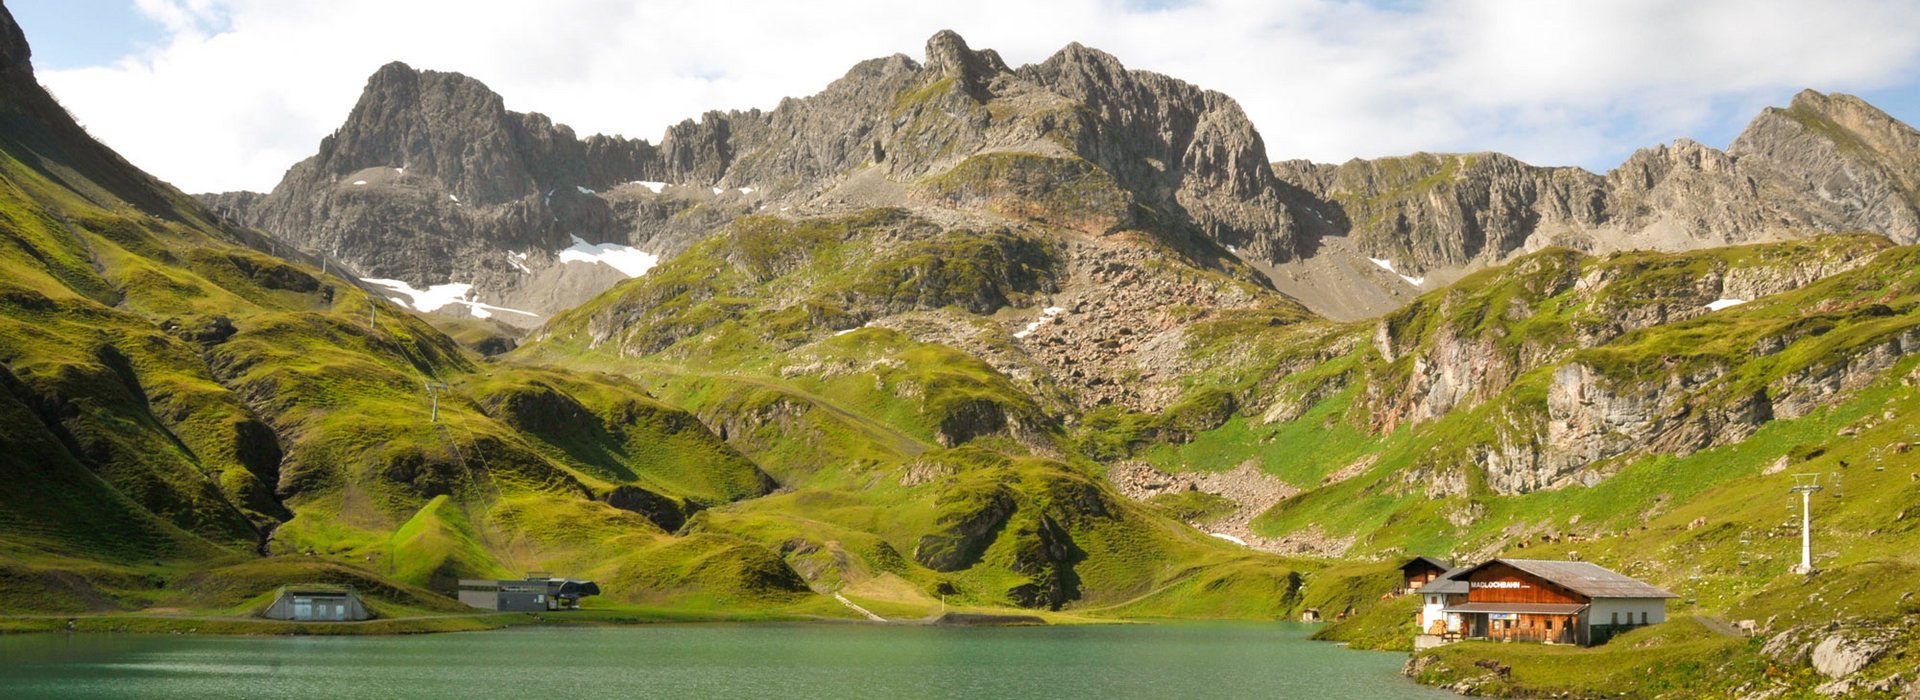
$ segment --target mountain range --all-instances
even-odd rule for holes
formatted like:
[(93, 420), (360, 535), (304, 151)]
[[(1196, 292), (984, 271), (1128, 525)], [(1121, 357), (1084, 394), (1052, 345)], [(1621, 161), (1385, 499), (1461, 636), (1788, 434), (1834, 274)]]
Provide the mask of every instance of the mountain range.
[[(1682, 593), (1673, 629), (1615, 641), (1621, 691), (1686, 695), (1911, 685), (1900, 664), (1920, 646), (1920, 608), (1896, 593), (1920, 588), (1920, 392), (1920, 134), (1855, 97), (1808, 91), (1760, 115), (1724, 152), (1686, 141), (1639, 151), (1609, 174), (1532, 166), (1498, 154), (1422, 154), (1333, 165), (1275, 161), (1233, 100), (1076, 44), (1018, 69), (946, 31), (931, 37), (921, 61), (898, 55), (863, 62), (821, 92), (766, 111), (709, 112), (652, 142), (576, 133), (540, 115), (515, 113), (476, 79), (391, 64), (377, 71), (345, 123), (271, 192), (184, 196), (95, 143), (34, 81), (26, 40), (0, 13), (0, 218), (0, 426), (0, 611), (241, 616), (290, 578), (353, 582), (387, 617), (444, 612), (456, 579), (544, 569), (598, 580), (621, 614), (854, 616), (842, 599), (890, 619), (1019, 607), (1087, 618), (1288, 618), (1308, 609), (1352, 614), (1323, 633), (1360, 646), (1404, 646), (1408, 599), (1391, 599), (1398, 557), (1564, 557), (1596, 562)], [(1781, 508), (1796, 473), (1824, 478), (1818, 575), (1792, 573), (1798, 541)], [(1812, 651), (1833, 644), (1863, 650), (1864, 662), (1835, 676)], [(1493, 691), (1580, 694), (1587, 688), (1519, 675)], [(1474, 673), (1471, 661), (1436, 656), (1418, 672), (1447, 684)], [(1753, 619), (1760, 642), (1720, 634), (1724, 619)]]
[(1270, 159), (1258, 132), (1230, 97), (1151, 72), (1127, 70), (1115, 57), (1075, 43), (1036, 65), (1008, 68), (993, 50), (974, 51), (957, 35), (945, 31), (929, 40), (922, 62), (900, 55), (863, 62), (816, 96), (787, 100), (771, 111), (711, 112), (670, 128), (658, 145), (614, 136), (580, 137), (540, 115), (508, 112), (499, 96), (472, 78), (390, 64), (373, 75), (346, 122), (269, 194), (229, 193), (201, 198), (238, 222), (259, 226), (309, 251), (331, 254), (370, 277), (399, 279), (422, 289), (449, 283), (471, 284), (476, 298), (537, 314), (501, 314), (499, 319), (529, 327), (628, 276), (592, 263), (592, 246), (612, 245), (668, 259), (740, 216), (767, 210), (817, 213), (880, 205), (965, 209), (980, 203), (929, 198), (914, 185), (980, 153), (1024, 153), (1091, 165), (1129, 196), (1083, 227), (1153, 229), (1181, 246), (1208, 248), (1218, 269), (1242, 263), (1319, 314), (1343, 320), (1373, 317), (1478, 269), (1553, 245), (1597, 253), (1634, 249), (1680, 251), (1804, 235), (1811, 231), (1871, 231), (1905, 244), (1920, 238), (1920, 183), (1913, 180), (1916, 132), (1855, 97), (1803, 91), (1787, 108), (1768, 108), (1724, 152), (1686, 140), (1641, 150), (1609, 173), (1532, 166), (1500, 154), (1424, 154), (1332, 165)]

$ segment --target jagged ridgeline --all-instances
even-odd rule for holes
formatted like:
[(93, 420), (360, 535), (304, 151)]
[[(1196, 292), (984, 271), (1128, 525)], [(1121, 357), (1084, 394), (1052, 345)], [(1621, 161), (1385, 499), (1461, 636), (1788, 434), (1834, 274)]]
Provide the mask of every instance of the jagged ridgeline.
[[(921, 616), (950, 605), (1052, 608), (1094, 615), (1267, 616), (1362, 607), (1393, 584), (1379, 559), (1411, 552), (1473, 558), (1527, 547), (1580, 556), (1688, 593), (1707, 614), (1767, 617), (1794, 594), (1771, 500), (1794, 470), (1843, 474), (1867, 494), (1829, 517), (1833, 599), (1864, 616), (1882, 601), (1840, 583), (1872, 576), (1916, 583), (1913, 458), (1920, 136), (1856, 98), (1808, 92), (1761, 116), (1725, 153), (1688, 142), (1642, 151), (1605, 176), (1481, 153), (1276, 165), (1233, 100), (1077, 45), (1018, 69), (944, 31), (923, 56), (867, 60), (821, 92), (765, 111), (713, 112), (672, 127), (659, 143), (574, 133), (536, 114), (514, 113), (475, 79), (392, 64), (377, 72), (345, 124), (270, 192), (183, 198), (90, 141), (32, 82), (22, 41), (9, 53), (4, 374), (7, 459), (3, 584), (30, 608), (237, 607), (291, 574), (381, 585), (394, 609), (432, 608), (456, 578), (546, 569), (597, 579), (617, 603), (848, 615), (822, 593), (840, 593), (885, 616)], [(528, 328), (519, 349), (484, 358), (456, 340), (499, 332), (412, 313), (442, 284), (472, 285), (458, 311)]]
[[(684, 374), (668, 387), (678, 399), (701, 391), (704, 420), (659, 401), (635, 379), (560, 366), (483, 360), (414, 315), (273, 239), (233, 226), (94, 143), (33, 81), (24, 42), (10, 21), (7, 28), (0, 353), (4, 368), (0, 567), (6, 610), (42, 612), (158, 607), (242, 611), (286, 581), (326, 580), (358, 584), (388, 613), (444, 610), (455, 579), (546, 569), (599, 580), (615, 601), (697, 608), (815, 610), (816, 590), (846, 590), (882, 608), (930, 609), (943, 595), (956, 605), (1099, 606), (1222, 614), (1282, 614), (1296, 601), (1301, 580), (1290, 565), (1210, 538), (1118, 495), (1065, 449), (1057, 417), (1003, 374), (958, 350), (875, 329), (817, 348), (822, 361), (887, 365), (897, 389), (925, 399), (905, 402), (864, 375), (791, 382)], [(770, 313), (768, 346), (791, 350), (819, 323), (847, 325), (916, 309), (990, 311), (1061, 285), (1057, 238), (1002, 224), (952, 230), (889, 210), (824, 224), (744, 218), (737, 227), (761, 246), (724, 264), (731, 273), (703, 279), (692, 254), (643, 283), (765, 284), (859, 236), (899, 238), (904, 246), (867, 263), (865, 245), (845, 245), (839, 280), (820, 280), (819, 311)], [(683, 318), (660, 306), (661, 329), (634, 338), (661, 350), (711, 328), (694, 308)], [(1119, 196), (1082, 220), (1123, 220), (1131, 203)], [(978, 179), (928, 185), (930, 196), (968, 196)], [(484, 204), (499, 193), (475, 184), (453, 196)]]
[(707, 113), (674, 126), (656, 143), (603, 135), (583, 138), (540, 115), (507, 111), (501, 97), (473, 78), (391, 64), (376, 72), (342, 126), (269, 192), (203, 195), (215, 209), (375, 279), (390, 279), (421, 289), (468, 284), (473, 304), (410, 303), (530, 328), (645, 268), (646, 261), (675, 256), (742, 216), (841, 214), (873, 207), (988, 213), (1020, 220), (1044, 211), (1055, 224), (1092, 232), (1147, 230), (1213, 270), (1240, 270), (1326, 316), (1344, 320), (1377, 317), (1477, 270), (1555, 245), (1596, 253), (1635, 249), (1678, 251), (1831, 232), (1873, 231), (1905, 244), (1920, 234), (1920, 185), (1913, 156), (1920, 134), (1854, 97), (1803, 92), (1785, 109), (1766, 109), (1724, 152), (1686, 140), (1641, 150), (1609, 173), (1533, 166), (1500, 154), (1428, 154), (1331, 164), (1270, 160), (1261, 136), (1230, 97), (1157, 74), (1127, 69), (1113, 56), (1075, 44), (1036, 64), (1010, 69), (993, 50), (973, 50), (950, 31), (931, 37), (921, 61), (900, 55), (862, 62), (818, 94), (784, 100), (775, 109)]
[(359, 584), (388, 612), (445, 609), (454, 578), (548, 568), (599, 577), (624, 600), (715, 600), (743, 606), (787, 605), (807, 595), (806, 585), (768, 548), (735, 536), (671, 534), (692, 512), (769, 491), (767, 475), (683, 411), (661, 404), (628, 379), (576, 372), (487, 364), (424, 322), (256, 232), (231, 227), (184, 195), (140, 172), (86, 135), (34, 81), (20, 29), (5, 17), (0, 81), (0, 428), (0, 610), (50, 612), (167, 606), (240, 611), (283, 583), (319, 579)]
[[(1066, 537), (1087, 553), (1075, 576), (1108, 559), (1088, 546), (1115, 482), (1130, 500), (1269, 552), (1362, 562), (1421, 552), (1476, 559), (1528, 548), (1530, 556), (1579, 556), (1685, 592), (1698, 615), (1773, 618), (1776, 633), (1822, 621), (1786, 603), (1802, 596), (1778, 499), (1796, 471), (1837, 473), (1862, 494), (1822, 526), (1835, 543), (1819, 591), (1852, 617), (1877, 625), (1904, 615), (1862, 580), (1916, 581), (1914, 455), (1918, 257), (1901, 222), (1912, 205), (1912, 130), (1852, 98), (1803, 93), (1789, 109), (1767, 111), (1727, 154), (1686, 143), (1643, 152), (1609, 176), (1533, 168), (1499, 156), (1419, 156), (1322, 168), (1300, 187), (1347, 236), (1321, 239), (1409, 276), (1457, 264), (1451, 279), (1394, 282), (1429, 291), (1373, 319), (1340, 323), (1315, 314), (1281, 290), (1284, 267), (1248, 259), (1087, 153), (1032, 144), (970, 152), (919, 173), (859, 171), (831, 190), (846, 206), (767, 211), (737, 218), (646, 275), (555, 317), (518, 357), (630, 373), (668, 401), (688, 408), (792, 491), (702, 513), (689, 528), (782, 533), (788, 560), (812, 579), (850, 570), (825, 563), (884, 559), (820, 544), (856, 532), (879, 533), (902, 559), (937, 572), (935, 591), (1007, 591), (1014, 603), (1109, 609), (1055, 575), (983, 587), (982, 573), (1047, 571), (1032, 559)], [(1394, 585), (1384, 565), (1309, 563), (1295, 606), (1362, 608)], [(1381, 608), (1373, 629), (1334, 628), (1361, 644), (1407, 645), (1404, 610)], [(1036, 481), (1087, 475), (1106, 500), (1038, 495)], [(1238, 601), (1263, 595), (1251, 584), (1204, 582), (1222, 568), (1194, 569), (1175, 591), (1231, 590)], [(993, 110), (1027, 68), (953, 100)], [(923, 73), (893, 99), (908, 105), (952, 86)], [(1490, 237), (1438, 240), (1419, 232), (1467, 219)], [(910, 514), (895, 497), (931, 487), (931, 510)], [(858, 199), (852, 192), (896, 191), (894, 199)]]

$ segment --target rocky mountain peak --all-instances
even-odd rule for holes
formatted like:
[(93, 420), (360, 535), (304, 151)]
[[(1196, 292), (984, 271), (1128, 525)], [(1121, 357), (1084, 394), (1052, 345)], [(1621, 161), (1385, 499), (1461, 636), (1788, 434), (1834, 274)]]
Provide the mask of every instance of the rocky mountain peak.
[(977, 98), (984, 99), (987, 86), (995, 75), (1011, 72), (996, 52), (990, 49), (975, 51), (971, 49), (960, 35), (952, 30), (941, 30), (928, 39), (926, 46), (925, 68), (930, 72), (945, 78), (955, 79)]
[(1099, 49), (1086, 46), (1078, 42), (1073, 42), (1057, 51), (1040, 65), (1048, 70), (1055, 71), (1071, 69), (1106, 76), (1118, 76), (1126, 73), (1126, 69), (1117, 57)]
[(9, 74), (31, 76), (30, 48), (22, 30), (5, 7), (0, 5), (0, 70)]
[(461, 74), (414, 70), (402, 62), (389, 63), (374, 73), (343, 126), (322, 144), (318, 158), (321, 173), (339, 179), (366, 168), (385, 167), (410, 170), (445, 183), (452, 192), (468, 201), (493, 203), (517, 198), (535, 188), (529, 171), (513, 141), (513, 125), (502, 98), (481, 82)]
[(1822, 227), (1878, 231), (1902, 243), (1920, 240), (1920, 133), (1855, 96), (1805, 90), (1795, 96), (1787, 108), (1766, 108), (1728, 147), (1729, 155), (1765, 166), (1755, 173), (1761, 182), (1802, 199)]
[(1157, 73), (1127, 69), (1115, 56), (1074, 42), (1039, 64), (1021, 67), (1019, 76), (1083, 106), (1101, 126), (1097, 140), (1083, 138), (1076, 148), (1083, 156), (1105, 168), (1130, 189), (1192, 221), (1208, 238), (1262, 262), (1279, 262), (1295, 258), (1300, 248), (1297, 219), (1289, 210), (1298, 193), (1276, 180), (1259, 133), (1232, 97)]

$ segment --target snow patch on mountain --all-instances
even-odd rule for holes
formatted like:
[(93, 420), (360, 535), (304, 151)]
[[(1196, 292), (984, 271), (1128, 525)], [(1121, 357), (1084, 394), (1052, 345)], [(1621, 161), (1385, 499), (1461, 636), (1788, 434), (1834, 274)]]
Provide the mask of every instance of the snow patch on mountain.
[(614, 243), (591, 244), (578, 236), (572, 235), (573, 245), (556, 253), (561, 263), (603, 263), (630, 277), (637, 277), (644, 274), (659, 262), (659, 256), (645, 252), (633, 247)]
[(1029, 336), (1041, 326), (1054, 321), (1057, 317), (1065, 312), (1064, 307), (1050, 306), (1043, 309), (1041, 317), (1025, 326), (1024, 330), (1013, 333), (1015, 339), (1023, 339)]
[(538, 313), (487, 304), (471, 298), (473, 285), (465, 283), (449, 283), (430, 286), (424, 290), (414, 288), (408, 283), (401, 280), (367, 278), (363, 281), (403, 295), (408, 298), (388, 297), (394, 302), (421, 312), (433, 312), (450, 305), (465, 306), (472, 316), (479, 318), (491, 318), (494, 312), (505, 312), (537, 317)]

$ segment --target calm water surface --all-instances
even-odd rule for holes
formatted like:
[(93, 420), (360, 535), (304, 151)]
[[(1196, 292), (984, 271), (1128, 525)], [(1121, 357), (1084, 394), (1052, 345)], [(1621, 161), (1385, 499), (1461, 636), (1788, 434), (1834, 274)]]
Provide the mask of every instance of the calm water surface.
[(1311, 698), (1315, 700), (1449, 698), (1447, 693), (1417, 686), (1397, 674), (1405, 655), (1352, 651), (1305, 639), (1308, 628), (1294, 623), (1132, 625), (1024, 628), (944, 628), (806, 624), (653, 626), (605, 628), (525, 628), (486, 632), (391, 637), (273, 638), (85, 634), (0, 636), (0, 698), (533, 698), (663, 697), (806, 698)]

